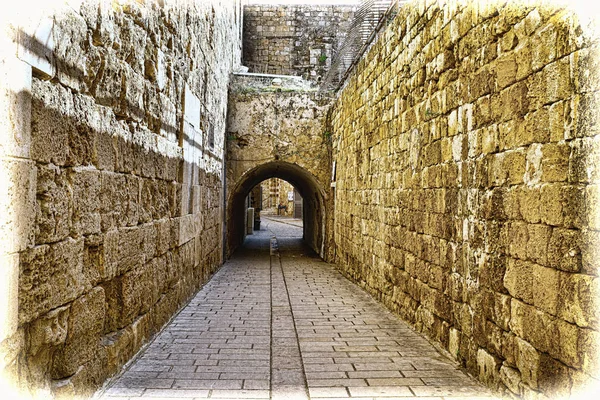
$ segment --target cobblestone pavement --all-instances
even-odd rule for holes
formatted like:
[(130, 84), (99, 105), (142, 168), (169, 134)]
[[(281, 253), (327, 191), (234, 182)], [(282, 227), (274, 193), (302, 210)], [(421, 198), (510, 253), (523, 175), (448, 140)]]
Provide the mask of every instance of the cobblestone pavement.
[(147, 398), (294, 399), (337, 399), (341, 398), (384, 399), (415, 397), (431, 399), (471, 399), (492, 397), (489, 392), (466, 375), (405, 323), (390, 313), (362, 290), (341, 276), (332, 265), (326, 264), (304, 247), (298, 238), (302, 231), (295, 225), (271, 217), (264, 220), (262, 230), (248, 237), (245, 247), (236, 253), (157, 337), (138, 358), (101, 396), (106, 400)]

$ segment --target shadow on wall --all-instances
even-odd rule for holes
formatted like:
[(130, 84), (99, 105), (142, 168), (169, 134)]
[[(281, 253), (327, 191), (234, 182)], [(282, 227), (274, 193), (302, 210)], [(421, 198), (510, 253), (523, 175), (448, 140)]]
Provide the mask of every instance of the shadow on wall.
[(314, 176), (304, 169), (295, 164), (279, 161), (273, 161), (256, 167), (245, 174), (240, 181), (229, 193), (227, 207), (227, 257), (231, 256), (236, 249), (243, 243), (245, 236), (245, 200), (252, 189), (263, 180), (275, 177), (282, 179), (292, 184), (300, 193), (303, 199), (303, 238), (309, 247), (323, 258), (323, 251), (325, 215), (325, 193)]

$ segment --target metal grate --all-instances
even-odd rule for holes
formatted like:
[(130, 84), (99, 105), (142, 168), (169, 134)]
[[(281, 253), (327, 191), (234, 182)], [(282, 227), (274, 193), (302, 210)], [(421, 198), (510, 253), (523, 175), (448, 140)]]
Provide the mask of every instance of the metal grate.
[(320, 86), (320, 91), (337, 90), (343, 83), (347, 75), (357, 61), (362, 55), (373, 39), (378, 31), (396, 14), (399, 3), (405, 2), (405, 0), (361, 0), (358, 9), (355, 13), (353, 19), (349, 25), (343, 41), (333, 58), (330, 69), (324, 77)]

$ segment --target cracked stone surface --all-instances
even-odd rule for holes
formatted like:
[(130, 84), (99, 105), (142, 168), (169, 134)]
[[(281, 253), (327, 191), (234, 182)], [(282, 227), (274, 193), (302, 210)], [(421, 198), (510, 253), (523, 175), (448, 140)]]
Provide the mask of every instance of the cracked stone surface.
[(493, 397), (490, 392), (468, 376), (405, 323), (386, 310), (360, 288), (343, 277), (333, 266), (322, 261), (301, 243), (301, 228), (294, 220), (270, 217), (263, 220), (263, 229), (249, 236), (245, 244), (199, 292), (119, 378), (114, 381), (102, 395), (103, 399), (172, 398), (332, 399), (341, 398), (377, 399), (405, 397), (426, 397), (430, 399), (474, 398)]

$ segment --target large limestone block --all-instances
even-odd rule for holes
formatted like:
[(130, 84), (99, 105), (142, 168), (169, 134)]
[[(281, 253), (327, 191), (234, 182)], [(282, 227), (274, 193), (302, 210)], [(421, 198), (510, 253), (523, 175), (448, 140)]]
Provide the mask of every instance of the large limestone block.
[(517, 71), (518, 66), (516, 60), (515, 53), (511, 52), (502, 56), (498, 58), (494, 66), (496, 75), (496, 90), (500, 89), (500, 90), (514, 83), (516, 79)]
[(548, 244), (548, 264), (552, 267), (561, 270), (571, 272), (579, 272), (582, 268), (582, 249), (584, 248), (582, 235), (579, 230), (559, 228), (552, 229), (552, 235)]
[(0, 132), (2, 132), (2, 142), (0, 145), (0, 156), (8, 155), (25, 158), (29, 158), (30, 153), (31, 135), (31, 93), (32, 77), (31, 66), (15, 58), (4, 57), (0, 62), (0, 114), (2, 117), (0, 120)]
[(88, 36), (87, 25), (84, 18), (75, 12), (64, 12), (56, 15), (54, 29), (54, 54), (56, 62), (57, 76), (61, 83), (79, 92), (84, 92), (87, 86), (91, 86), (91, 83), (95, 76), (89, 76), (86, 66), (87, 62), (86, 51)]
[(154, 220), (156, 220), (170, 216), (169, 209), (169, 190), (168, 186), (164, 181), (144, 179), (141, 182), (140, 220), (144, 222)]
[(124, 87), (123, 82), (125, 81), (126, 69), (125, 63), (118, 59), (114, 51), (110, 49), (103, 54), (104, 62), (102, 72), (99, 76), (95, 89), (94, 97), (99, 104), (113, 108), (114, 110), (118, 110), (124, 97)]
[(168, 219), (161, 219), (154, 222), (155, 227), (156, 231), (156, 251), (157, 255), (162, 255), (168, 251), (171, 245), (171, 221)]
[(84, 365), (93, 358), (98, 349), (100, 342), (100, 336), (103, 331), (104, 326), (105, 308), (105, 294), (102, 287), (96, 287), (83, 296), (77, 299), (71, 304), (68, 322), (68, 330), (66, 339), (63, 348), (55, 354), (53, 361), (52, 374), (53, 379), (58, 379), (70, 376), (76, 373), (80, 366)]
[(32, 120), (31, 143), (31, 156), (34, 160), (45, 163), (52, 163), (56, 165), (66, 165), (70, 151), (69, 146), (69, 137), (76, 129), (76, 124), (72, 117), (74, 113), (74, 101), (71, 92), (59, 85), (34, 79), (32, 83)]
[(519, 371), (514, 368), (504, 365), (502, 365), (500, 369), (500, 379), (503, 384), (513, 393), (517, 395), (521, 394), (520, 385), (521, 379)]
[(541, 202), (540, 211), (542, 223), (555, 226), (563, 226), (569, 228), (581, 228), (585, 217), (586, 208), (585, 197), (585, 192), (580, 188), (573, 185), (567, 185), (556, 183), (552, 184), (546, 184), (541, 187), (541, 197), (544, 201)]
[(533, 74), (527, 78), (527, 85), (529, 89), (527, 96), (529, 101), (526, 105), (530, 111), (541, 109), (543, 105), (566, 99), (573, 94), (574, 89), (570, 77), (570, 64), (568, 58), (563, 58), (545, 66), (542, 70)]
[(39, 165), (37, 169), (37, 196), (36, 219), (37, 225), (35, 233), (35, 239), (37, 244), (50, 243), (65, 239), (70, 233), (73, 220), (73, 202), (70, 182), (67, 170), (54, 166), (50, 164), (49, 166)]
[(18, 252), (33, 244), (34, 240), (35, 216), (35, 198), (36, 176), (35, 165), (29, 161), (14, 159), (0, 159), (0, 188), (4, 191), (0, 197), (0, 206), (2, 211), (0, 215), (0, 254)]
[(121, 59), (125, 60), (134, 71), (139, 74), (144, 74), (144, 66), (147, 37), (147, 33), (143, 26), (138, 25), (130, 15), (122, 14), (118, 20), (119, 26), (119, 37), (120, 45), (117, 51), (117, 56)]
[(477, 364), (479, 371), (479, 380), (483, 382), (487, 385), (492, 387), (496, 386), (499, 379), (499, 372), (502, 362), (499, 358), (489, 353), (484, 349), (480, 348), (477, 352)]
[(91, 360), (82, 366), (72, 375), (66, 378), (52, 381), (52, 390), (56, 397), (61, 398), (73, 398), (82, 397), (89, 398), (93, 396), (96, 391), (96, 388), (101, 387), (110, 376), (107, 366), (108, 362), (107, 352), (103, 347), (99, 347), (93, 355)]
[(484, 292), (483, 298), (485, 302), (484, 305), (484, 311), (487, 315), (485, 316), (505, 331), (510, 331), (509, 325), (511, 314), (510, 310), (511, 300), (511, 296), (491, 291)]
[(517, 189), (518, 195), (519, 211), (525, 221), (529, 223), (540, 223), (540, 209), (541, 201), (540, 197), (541, 193), (538, 187), (522, 186)]
[(33, 321), (29, 328), (28, 337), (29, 335), (28, 354), (35, 355), (49, 347), (61, 345), (65, 342), (68, 331), (68, 326), (69, 306), (64, 306), (53, 310), (39, 318)]
[(569, 165), (569, 181), (575, 183), (596, 183), (600, 181), (600, 169), (597, 165), (600, 158), (600, 135), (589, 138), (585, 138), (573, 140), (570, 144), (571, 148), (571, 153)]
[(119, 107), (116, 111), (117, 115), (129, 117), (136, 121), (141, 121), (144, 117), (144, 99), (145, 83), (143, 75), (137, 72), (130, 66), (126, 65), (124, 68), (124, 83), (122, 89)]
[(557, 144), (553, 143), (549, 143), (542, 146), (541, 151), (543, 155), (541, 163), (542, 174), (541, 179), (545, 182), (565, 182), (567, 179), (570, 151), (569, 145), (561, 143)]
[(556, 315), (560, 297), (559, 296), (559, 286), (562, 274), (557, 271), (557, 270), (534, 264), (532, 270), (532, 278), (533, 305), (553, 315)]
[(83, 264), (83, 257), (84, 243), (83, 239), (75, 240), (70, 237), (66, 240), (48, 245), (37, 246), (22, 252), (20, 263), (19, 294), (19, 323), (27, 322), (48, 311), (62, 305), (76, 298), (89, 288), (90, 281)]
[(581, 330), (578, 347), (578, 351), (581, 355), (583, 372), (596, 379), (600, 379), (600, 335), (597, 331), (589, 329)]
[(72, 172), (71, 180), (72, 184), (73, 202), (73, 229), (77, 234), (84, 235), (99, 233), (101, 228), (101, 220), (99, 206), (99, 196), (101, 189), (101, 173), (95, 169), (85, 168), (74, 168)]
[(530, 387), (536, 389), (538, 385), (538, 375), (540, 356), (538, 351), (526, 341), (516, 337), (517, 349), (517, 359), (516, 357), (517, 366), (521, 374), (522, 381)]
[(536, 289), (533, 286), (533, 275), (532, 275), (534, 264), (512, 259), (508, 259), (506, 271), (504, 278), (504, 285), (511, 296), (521, 299), (532, 305), (534, 296), (532, 292)]
[(558, 315), (562, 318), (581, 327), (597, 327), (599, 322), (598, 307), (598, 299), (600, 299), (600, 282), (599, 278), (588, 275), (580, 274), (572, 274), (562, 273), (560, 276), (560, 284), (558, 308)]
[(577, 68), (575, 68), (575, 81), (579, 92), (584, 93), (597, 90), (600, 86), (600, 75), (598, 75), (600, 59), (600, 48), (596, 45), (588, 48), (581, 49), (580, 51), (576, 52), (573, 58), (575, 60)]
[(104, 332), (112, 332), (125, 327), (130, 324), (140, 315), (148, 311), (156, 302), (159, 296), (158, 289), (157, 276), (150, 268), (153, 264), (149, 263), (137, 267), (102, 284), (106, 294), (107, 303), (106, 310), (106, 316), (104, 328)]
[(141, 265), (145, 262), (143, 247), (144, 238), (142, 229), (137, 227), (124, 228), (107, 232), (105, 236), (103, 250), (104, 248), (104, 263), (102, 266), (101, 277), (104, 279), (110, 279)]
[(167, 292), (168, 282), (167, 255), (164, 254), (151, 260), (149, 268), (156, 277), (157, 287), (158, 294), (161, 295)]
[(190, 214), (179, 218), (179, 240), (178, 247), (188, 242), (193, 239), (196, 235), (198, 230), (198, 225), (199, 219), (195, 214)]
[(511, 303), (511, 319), (510, 326), (512, 331), (520, 337), (529, 342), (538, 350), (546, 353), (569, 366), (577, 368), (581, 367), (583, 360), (578, 348), (580, 337), (584, 331), (580, 328), (561, 319), (556, 318), (531, 306), (525, 304), (517, 300), (513, 299)]
[(115, 227), (134, 226), (138, 224), (140, 212), (140, 192), (141, 178), (132, 175), (109, 173), (102, 173), (101, 183), (100, 202), (101, 223), (103, 232)]
[(570, 369), (562, 363), (544, 353), (541, 353), (539, 361), (538, 380), (538, 385), (543, 393), (552, 398), (563, 398), (568, 397), (571, 393), (572, 382), (570, 374)]
[(528, 236), (527, 247), (527, 258), (536, 263), (543, 265), (547, 265), (547, 250), (552, 230), (551, 227), (540, 224), (529, 224), (527, 227)]
[(107, 358), (107, 371), (109, 375), (113, 375), (118, 372), (123, 365), (129, 361), (131, 357), (136, 353), (133, 344), (134, 339), (133, 336), (133, 331), (130, 329), (122, 329), (117, 331), (109, 333), (102, 338), (102, 347), (105, 349)]

